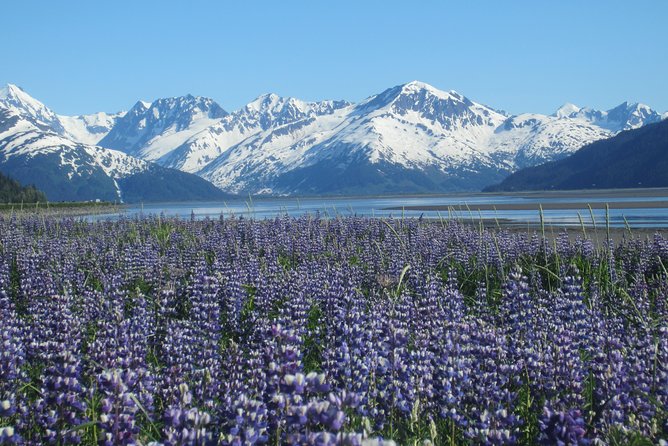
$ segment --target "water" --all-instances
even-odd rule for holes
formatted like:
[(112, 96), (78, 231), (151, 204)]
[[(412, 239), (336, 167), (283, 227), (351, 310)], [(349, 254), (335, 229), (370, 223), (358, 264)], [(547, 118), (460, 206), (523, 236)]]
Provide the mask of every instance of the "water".
[[(569, 209), (547, 209), (543, 211), (545, 223), (566, 226), (581, 226), (581, 221), (588, 226), (593, 226), (592, 216), (587, 204), (608, 203), (610, 208), (609, 215), (610, 227), (655, 228), (668, 228), (668, 208), (664, 206), (668, 199), (668, 190), (657, 193), (632, 195), (612, 192), (608, 194), (596, 192), (589, 195), (581, 193), (508, 195), (498, 194), (466, 194), (431, 196), (355, 197), (284, 198), (240, 199), (225, 202), (169, 203), (134, 205), (125, 208), (123, 214), (130, 218), (139, 215), (161, 214), (187, 219), (193, 214), (198, 219), (227, 217), (231, 216), (260, 219), (271, 218), (286, 214), (293, 216), (318, 213), (323, 217), (351, 216), (407, 218), (411, 217), (436, 218), (456, 218), (462, 220), (497, 220), (507, 225), (539, 225), (540, 221), (539, 202), (545, 209), (556, 203), (570, 203), (574, 205)], [(428, 206), (472, 206), (481, 204), (499, 206), (497, 210), (414, 210), (401, 208)], [(593, 209), (593, 219), (598, 226), (604, 226), (606, 221), (606, 209)], [(87, 216), (92, 220), (118, 219), (119, 213)], [(502, 209), (512, 205), (533, 206), (530, 210)], [(624, 204), (641, 202), (641, 207), (623, 208)]]

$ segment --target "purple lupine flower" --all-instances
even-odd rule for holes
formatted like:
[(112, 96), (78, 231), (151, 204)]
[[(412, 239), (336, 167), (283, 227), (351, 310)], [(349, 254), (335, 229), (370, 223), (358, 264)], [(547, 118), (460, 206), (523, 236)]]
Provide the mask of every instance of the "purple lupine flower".
[(22, 440), (18, 431), (20, 427), (12, 418), (20, 411), (19, 406), (25, 405), (21, 395), (17, 391), (22, 382), (26, 380), (24, 368), (25, 362), (25, 353), (23, 343), (23, 330), (20, 322), (14, 310), (14, 306), (8, 297), (4, 289), (4, 276), (0, 273), (0, 333), (0, 422), (3, 426), (0, 430), (0, 444), (18, 444)]
[(135, 415), (139, 412), (139, 402), (134, 393), (139, 387), (140, 376), (130, 370), (115, 370), (101, 373), (98, 378), (99, 391), (103, 397), (100, 405), (101, 411), (99, 425), (102, 437), (101, 443), (106, 446), (117, 445), (130, 445), (135, 444), (139, 428)]
[[(668, 263), (668, 244), (659, 233), (651, 240), (629, 239), (601, 249), (581, 236), (572, 243), (559, 234), (553, 247), (537, 233), (479, 230), (457, 221), (429, 222), (407, 219), (325, 218), (319, 215), (294, 218), (283, 216), (263, 221), (237, 217), (197, 221), (151, 216), (92, 223), (72, 219), (0, 218), (0, 303), (2, 340), (0, 362), (0, 442), (91, 441), (94, 430), (99, 441), (118, 444), (152, 440), (162, 444), (265, 444), (269, 442), (308, 444), (391, 444), (391, 440), (372, 440), (377, 436), (404, 442), (423, 441), (416, 432), (435, 444), (451, 441), (477, 444), (622, 442), (638, 436), (656, 442), (666, 437), (668, 337), (662, 323), (668, 316), (668, 280), (662, 266)], [(399, 276), (407, 264), (411, 266), (399, 287)], [(363, 434), (351, 433), (352, 425), (364, 430)]]
[(585, 446), (591, 443), (586, 437), (586, 424), (581, 414), (580, 410), (574, 409), (567, 412), (554, 412), (549, 407), (545, 407), (540, 422), (540, 432), (539, 443), (543, 445)]
[(80, 332), (70, 309), (71, 298), (63, 295), (54, 295), (36, 303), (36, 313), (40, 315), (42, 324), (31, 345), (34, 356), (46, 365), (40, 379), (41, 383), (40, 398), (35, 401), (33, 409), (26, 416), (35, 418), (44, 431), (43, 438), (44, 443), (65, 442), (75, 444), (80, 441), (80, 432), (75, 428), (85, 422), (86, 397), (82, 379), (82, 365), (80, 357)]
[(164, 417), (164, 442), (165, 446), (206, 446), (216, 444), (212, 430), (208, 427), (211, 423), (211, 415), (196, 408), (192, 407), (192, 396), (186, 384), (180, 384), (176, 392), (178, 401), (166, 410)]

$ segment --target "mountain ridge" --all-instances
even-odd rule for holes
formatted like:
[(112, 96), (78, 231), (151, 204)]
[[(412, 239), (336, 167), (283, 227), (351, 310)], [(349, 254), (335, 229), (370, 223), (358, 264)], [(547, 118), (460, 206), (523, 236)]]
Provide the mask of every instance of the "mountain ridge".
[[(348, 165), (360, 154), (371, 166), (366, 171), (380, 170), (382, 178), (390, 175), (382, 169), (372, 169), (373, 165), (401, 165), (407, 170), (440, 171), (442, 177), (430, 192), (444, 192), (456, 190), (471, 190), (485, 186), (488, 181), (497, 180), (517, 169), (571, 153), (585, 143), (611, 136), (611, 132), (588, 123), (574, 120), (560, 120), (544, 115), (507, 116), (489, 107), (477, 103), (454, 91), (444, 92), (418, 82), (412, 82), (386, 90), (327, 118), (330, 120), (291, 122), (292, 128), (280, 127), (255, 134), (224, 150), (197, 173), (225, 189), (239, 193), (260, 190), (281, 194), (314, 193), (313, 189), (304, 190), (288, 186), (288, 182), (279, 177), (295, 170), (291, 176), (301, 185), (306, 180), (295, 173), (310, 171), (312, 176), (344, 175)], [(405, 185), (389, 189), (388, 193), (423, 191), (423, 186)], [(332, 190), (317, 188), (320, 193), (350, 193), (346, 187)], [(343, 167), (338, 169), (325, 168), (326, 165)], [(290, 133), (295, 135), (292, 142), (287, 140)], [(322, 169), (313, 166), (322, 162)], [(514, 123), (522, 119), (521, 127)]]
[(596, 141), (583, 147), (566, 158), (520, 170), (511, 175), (498, 184), (488, 187), (486, 191), (560, 190), (577, 189), (635, 188), (640, 187), (668, 187), (668, 119), (634, 129), (624, 131), (609, 139)]

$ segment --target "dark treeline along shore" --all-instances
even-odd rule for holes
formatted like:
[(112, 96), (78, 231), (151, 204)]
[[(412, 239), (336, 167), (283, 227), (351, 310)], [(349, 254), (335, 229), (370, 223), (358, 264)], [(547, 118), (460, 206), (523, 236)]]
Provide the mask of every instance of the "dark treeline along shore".
[(32, 185), (24, 185), (0, 172), (0, 214), (10, 215), (15, 214), (33, 214), (57, 216), (81, 216), (94, 215), (102, 213), (110, 213), (119, 212), (123, 209), (120, 204), (102, 201), (84, 201), (58, 202), (48, 201), (46, 194)]
[(13, 203), (26, 203), (45, 202), (47, 201), (46, 196), (42, 191), (40, 191), (33, 186), (23, 186), (17, 181), (5, 175), (0, 172), (0, 204)]
[(244, 218), (174, 219), (153, 216), (97, 222), (27, 214), (0, 215), (0, 444), (345, 445), (657, 444), (668, 436), (668, 240), (660, 234), (597, 244), (589, 232), (569, 239), (566, 233), (547, 238), (536, 232), (493, 230), (446, 220), (286, 217), (258, 220)]

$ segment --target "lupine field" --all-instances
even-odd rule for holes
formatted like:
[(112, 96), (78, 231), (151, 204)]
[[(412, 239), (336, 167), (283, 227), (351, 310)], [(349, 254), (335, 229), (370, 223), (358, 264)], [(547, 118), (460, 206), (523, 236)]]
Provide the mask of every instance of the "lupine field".
[(602, 234), (591, 234), (569, 241), (567, 237), (481, 229), (458, 222), (354, 218), (321, 219), (317, 216), (260, 220), (233, 218), (200, 221), (150, 217), (96, 223), (56, 217), (3, 216), (0, 225), (0, 444), (167, 445), (342, 445), (659, 444), (668, 439), (668, 240), (660, 235), (642, 239), (630, 235), (615, 245)]

